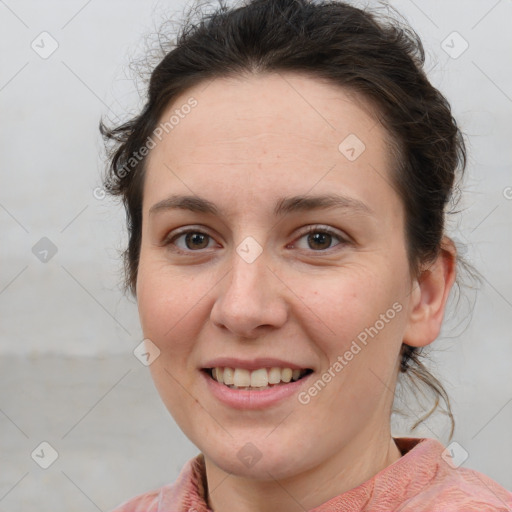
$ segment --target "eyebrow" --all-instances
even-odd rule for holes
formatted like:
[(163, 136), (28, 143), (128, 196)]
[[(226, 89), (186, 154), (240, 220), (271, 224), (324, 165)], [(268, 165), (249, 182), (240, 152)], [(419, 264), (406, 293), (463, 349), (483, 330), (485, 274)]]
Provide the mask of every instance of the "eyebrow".
[[(345, 209), (368, 215), (372, 215), (374, 213), (368, 205), (358, 199), (334, 194), (327, 194), (314, 196), (308, 195), (298, 195), (290, 197), (284, 197), (277, 200), (274, 210), (275, 217), (291, 213), (334, 208)], [(158, 212), (176, 209), (181, 209), (199, 213), (203, 213), (217, 215), (221, 213), (218, 207), (212, 202), (199, 196), (191, 195), (172, 195), (167, 198), (153, 205), (149, 210), (149, 216)]]

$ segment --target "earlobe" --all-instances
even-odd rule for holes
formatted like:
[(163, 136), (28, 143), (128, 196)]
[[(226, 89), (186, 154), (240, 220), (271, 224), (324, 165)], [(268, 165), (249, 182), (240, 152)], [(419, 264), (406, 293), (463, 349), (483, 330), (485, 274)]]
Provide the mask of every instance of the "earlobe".
[(454, 244), (448, 237), (444, 237), (439, 254), (435, 261), (422, 271), (418, 279), (413, 282), (413, 288), (411, 292), (408, 324), (402, 342), (408, 345), (418, 347), (428, 345), (436, 339), (440, 331), (448, 297), (456, 276), (456, 249)]

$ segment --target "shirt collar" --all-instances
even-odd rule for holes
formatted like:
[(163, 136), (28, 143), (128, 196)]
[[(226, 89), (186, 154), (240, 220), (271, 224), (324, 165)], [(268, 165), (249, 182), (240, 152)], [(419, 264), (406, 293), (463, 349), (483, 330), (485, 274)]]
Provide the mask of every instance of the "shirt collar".
[[(402, 457), (379, 472), (366, 482), (327, 501), (309, 512), (353, 512), (366, 509), (371, 510), (381, 510), (384, 503), (387, 508), (399, 505), (419, 492), (439, 473), (440, 466), (448, 471), (448, 464), (439, 464), (444, 447), (438, 440), (427, 438), (404, 438), (393, 438), (402, 455)], [(165, 512), (172, 509), (181, 512), (212, 512), (205, 498), (207, 485), (204, 456), (200, 454), (185, 464), (175, 482), (162, 488), (159, 499), (157, 512)]]

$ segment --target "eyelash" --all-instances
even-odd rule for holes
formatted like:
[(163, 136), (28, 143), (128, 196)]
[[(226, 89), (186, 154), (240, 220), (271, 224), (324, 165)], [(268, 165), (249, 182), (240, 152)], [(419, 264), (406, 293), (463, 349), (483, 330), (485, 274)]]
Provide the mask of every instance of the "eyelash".
[[(339, 243), (332, 247), (326, 249), (312, 250), (310, 251), (317, 253), (324, 253), (329, 251), (338, 245), (342, 246), (346, 245), (350, 242), (331, 228), (315, 225), (313, 225), (308, 227), (306, 231), (300, 234), (300, 236), (296, 239), (299, 240), (308, 235), (315, 233), (320, 233), (328, 235), (339, 240)], [(162, 244), (164, 247), (174, 245), (175, 240), (185, 235), (192, 233), (205, 235), (211, 239), (214, 237), (198, 229), (188, 228), (175, 234), (171, 237), (167, 237)], [(172, 251), (179, 254), (184, 254), (191, 255), (191, 253), (199, 253), (203, 251), (203, 249), (195, 250), (185, 250), (177, 248), (172, 249)]]

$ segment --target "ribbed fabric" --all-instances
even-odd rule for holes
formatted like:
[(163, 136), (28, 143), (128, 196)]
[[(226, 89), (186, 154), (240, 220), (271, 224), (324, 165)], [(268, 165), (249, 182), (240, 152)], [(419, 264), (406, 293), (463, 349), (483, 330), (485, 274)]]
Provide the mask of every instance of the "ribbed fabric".
[[(512, 512), (512, 493), (482, 473), (462, 467), (456, 468), (446, 462), (441, 456), (445, 448), (438, 440), (427, 438), (393, 438), (403, 456), (362, 484), (331, 499), (309, 512), (465, 512)], [(205, 470), (203, 454), (200, 454), (185, 464), (175, 482), (135, 497), (123, 503), (111, 512), (213, 512), (208, 508), (204, 495)]]

